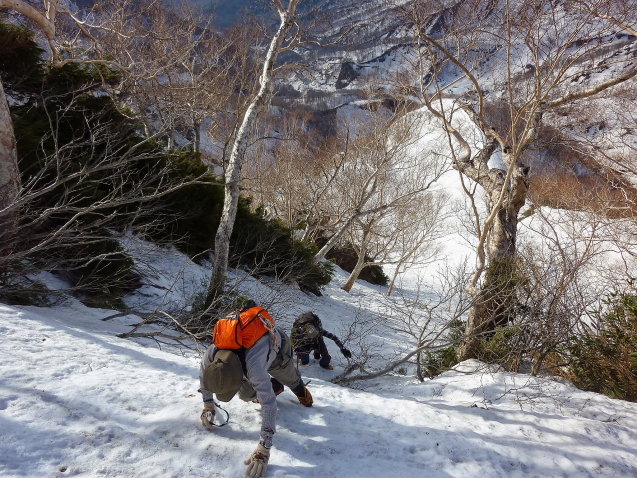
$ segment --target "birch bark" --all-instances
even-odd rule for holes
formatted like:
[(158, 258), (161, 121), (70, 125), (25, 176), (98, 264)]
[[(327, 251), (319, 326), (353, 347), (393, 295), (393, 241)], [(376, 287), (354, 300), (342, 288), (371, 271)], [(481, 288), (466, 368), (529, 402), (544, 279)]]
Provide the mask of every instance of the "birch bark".
[[(476, 218), (478, 264), (467, 289), (474, 298), (474, 306), (470, 313), (463, 343), (458, 352), (459, 361), (473, 358), (481, 341), (496, 325), (506, 325), (515, 293), (515, 269), (518, 214), (528, 195), (528, 168), (524, 163), (524, 155), (538, 137), (539, 126), (547, 123), (547, 112), (596, 95), (637, 75), (637, 67), (632, 56), (618, 57), (621, 52), (609, 52), (602, 38), (613, 38), (618, 26), (630, 32), (629, 27), (586, 8), (570, 10), (559, 4), (545, 3), (546, 9), (520, 10), (515, 2), (509, 2), (501, 9), (493, 9), (490, 3), (477, 1), (470, 7), (483, 12), (484, 16), (470, 10), (454, 12), (453, 20), (441, 35), (429, 35), (429, 24), (416, 15), (420, 11), (407, 9), (426, 53), (419, 64), (422, 72), (429, 73), (430, 82), (421, 92), (422, 102), (440, 122), (449, 137), (449, 143), (460, 146), (454, 156), (456, 170), (482, 187), (486, 195), (488, 208), (486, 220), (480, 219), (473, 197), (466, 187)], [(487, 51), (485, 40), (492, 47), (491, 32), (498, 32), (495, 51), (485, 54), (484, 61), (497, 53), (506, 58), (501, 77), (503, 88), (498, 100), (490, 100), (485, 96), (487, 84), (475, 68), (474, 51)], [(452, 106), (446, 106), (442, 100), (447, 84), (438, 77), (445, 63), (453, 65), (472, 86), (471, 91)], [(464, 111), (483, 135), (485, 145), (474, 155), (467, 140), (451, 123), (454, 108)], [(573, 78), (593, 77), (600, 65), (606, 62), (624, 65), (609, 76), (601, 75), (583, 86), (574, 83)], [(526, 49), (530, 74), (515, 73), (520, 48)], [(487, 162), (498, 149), (501, 153), (505, 168), (495, 170)], [(599, 42), (575, 41), (583, 38), (600, 38)], [(500, 117), (496, 111), (498, 101), (504, 105)], [(608, 22), (596, 21), (604, 17)], [(422, 70), (423, 65), (432, 70)]]
[(284, 8), (280, 0), (273, 0), (280, 16), (280, 26), (271, 41), (264, 62), (262, 72), (259, 79), (259, 90), (248, 106), (244, 114), (234, 140), (225, 176), (224, 204), (220, 224), (215, 237), (215, 260), (210, 287), (208, 292), (207, 305), (211, 304), (217, 295), (222, 291), (228, 266), (230, 239), (236, 217), (240, 190), (241, 174), (249, 139), (256, 116), (260, 108), (265, 104), (269, 97), (271, 89), (276, 60), (290, 31), (295, 24), (296, 9), (300, 0), (290, 0), (288, 7)]

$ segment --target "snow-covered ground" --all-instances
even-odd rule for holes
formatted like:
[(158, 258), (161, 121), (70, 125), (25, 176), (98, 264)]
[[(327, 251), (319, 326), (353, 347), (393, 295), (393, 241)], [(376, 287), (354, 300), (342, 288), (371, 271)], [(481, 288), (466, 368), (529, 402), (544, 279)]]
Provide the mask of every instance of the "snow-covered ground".
[[(637, 477), (637, 405), (578, 390), (572, 386), (517, 374), (491, 372), (470, 361), (435, 379), (420, 383), (408, 375), (396, 375), (357, 384), (358, 390), (330, 384), (346, 362), (330, 341), (336, 370), (324, 371), (314, 362), (301, 370), (315, 399), (313, 408), (302, 408), (289, 390), (278, 397), (279, 415), (268, 477), (370, 477), (425, 476), (429, 478), (466, 477)], [(231, 416), (229, 425), (209, 432), (200, 425), (201, 397), (197, 394), (199, 352), (117, 338), (140, 319), (133, 315), (110, 318), (115, 311), (88, 308), (72, 300), (51, 308), (0, 306), (0, 477), (122, 476), (129, 477), (243, 477), (245, 470), (243, 463), (257, 445), (260, 425), (259, 405), (234, 399), (226, 407)], [(319, 314), (328, 330), (342, 335), (355, 316), (375, 315), (386, 309), (385, 288), (359, 282), (350, 295), (339, 289), (347, 275), (340, 272), (322, 297), (308, 296), (294, 289), (246, 280), (245, 291), (259, 300), (270, 300), (275, 317), (286, 328), (300, 311), (311, 309)], [(189, 262), (175, 251), (146, 251), (145, 263), (154, 281), (128, 302), (140, 308), (173, 287), (170, 303), (180, 308), (179, 297), (194, 293), (208, 269)], [(407, 344), (404, 336), (381, 328), (372, 333), (385, 349)], [(402, 284), (406, 294), (417, 282), (413, 276)], [(175, 281), (176, 271), (184, 273)]]

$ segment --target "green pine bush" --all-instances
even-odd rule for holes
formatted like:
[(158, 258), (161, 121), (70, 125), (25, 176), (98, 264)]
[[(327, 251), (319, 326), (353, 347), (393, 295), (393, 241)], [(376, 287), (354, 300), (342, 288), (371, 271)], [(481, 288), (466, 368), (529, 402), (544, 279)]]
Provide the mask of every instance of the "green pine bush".
[(594, 311), (595, 326), (573, 340), (565, 350), (565, 354), (570, 364), (569, 371), (572, 380), (579, 388), (604, 394), (614, 398), (632, 401), (637, 401), (637, 294), (613, 293), (604, 302), (604, 310)]
[[(56, 273), (69, 281), (79, 297), (98, 295), (118, 297), (139, 286), (139, 276), (134, 272), (132, 260), (112, 237), (112, 231), (123, 230), (138, 205), (129, 203), (79, 214), (98, 201), (118, 191), (121, 186), (112, 181), (113, 173), (125, 175), (130, 184), (163, 166), (170, 159), (157, 145), (143, 143), (143, 139), (137, 132), (139, 126), (119, 112), (112, 99), (101, 91), (104, 82), (114, 84), (118, 79), (118, 73), (100, 65), (68, 64), (62, 67), (47, 67), (42, 60), (42, 53), (29, 30), (24, 27), (0, 23), (0, 71), (6, 93), (20, 101), (11, 108), (22, 184), (30, 191), (36, 192), (21, 210), (18, 223), (13, 224), (17, 233), (5, 230), (3, 240), (13, 240), (12, 254), (20, 258), (6, 268), (1, 278), (4, 300), (19, 301), (21, 296), (19, 275), (24, 273), (24, 261), (41, 269)], [(125, 170), (117, 163), (123, 154), (129, 154), (136, 147), (135, 158)], [(80, 178), (69, 179), (73, 174), (89, 170), (93, 172)]]
[[(20, 224), (20, 248), (27, 250), (46, 237), (64, 228), (63, 239), (26, 258), (35, 266), (62, 275), (88, 303), (113, 303), (140, 284), (132, 260), (112, 237), (112, 232), (121, 232), (131, 226), (146, 230), (146, 237), (161, 244), (172, 243), (192, 257), (214, 249), (214, 239), (221, 215), (224, 195), (222, 184), (212, 176), (197, 154), (191, 151), (166, 151), (164, 145), (146, 141), (140, 134), (141, 126), (129, 119), (101, 89), (104, 83), (117, 84), (119, 73), (104, 66), (69, 63), (61, 67), (46, 67), (32, 33), (24, 27), (0, 23), (0, 71), (7, 94), (21, 100), (12, 110), (22, 183), (45, 192), (33, 199), (23, 211)], [(241, 197), (231, 242), (231, 265), (246, 267), (255, 276), (270, 276), (286, 282), (296, 281), (303, 290), (320, 294), (320, 288), (330, 282), (333, 271), (330, 263), (313, 264), (316, 247), (293, 239), (292, 232), (278, 221), (266, 220), (263, 208), (253, 208), (251, 198)], [(144, 202), (146, 209), (133, 201), (100, 210), (74, 218), (74, 214), (119, 191), (126, 193), (154, 176), (157, 171), (166, 171), (156, 183), (146, 184), (149, 197), (160, 183), (197, 181), (161, 198)], [(135, 158), (122, 173), (127, 180), (123, 184), (112, 180), (109, 164), (116, 164), (122, 155), (133, 152)], [(102, 167), (80, 180), (66, 180), (53, 187), (56, 178), (64, 178), (94, 166), (97, 160)], [(60, 201), (73, 204), (71, 208), (55, 210)]]
[[(302, 290), (319, 295), (321, 287), (329, 283), (333, 274), (333, 268), (331, 262), (314, 264), (313, 258), (317, 250), (315, 245), (293, 239), (292, 231), (278, 220), (268, 220), (262, 207), (252, 207), (252, 198), (240, 196), (237, 214), (230, 243), (230, 264), (234, 267), (244, 267), (257, 277), (272, 277), (285, 282), (297, 282)], [(214, 252), (214, 240), (220, 220), (223, 207), (224, 193), (222, 184), (212, 176), (206, 176), (197, 184), (191, 185), (172, 195), (168, 200), (165, 212), (172, 219), (163, 233), (165, 238), (169, 237), (179, 250), (193, 257), (199, 256), (207, 251)], [(181, 171), (184, 176), (199, 175), (205, 172), (205, 166), (195, 153), (184, 153), (179, 158)]]
[(449, 343), (449, 346), (431, 351), (427, 351), (423, 354), (422, 363), (422, 369), (423, 375), (429, 378), (433, 378), (450, 369), (454, 366), (459, 363), (457, 357), (458, 348), (466, 326), (465, 322), (457, 318), (450, 324), (446, 335), (443, 340)]

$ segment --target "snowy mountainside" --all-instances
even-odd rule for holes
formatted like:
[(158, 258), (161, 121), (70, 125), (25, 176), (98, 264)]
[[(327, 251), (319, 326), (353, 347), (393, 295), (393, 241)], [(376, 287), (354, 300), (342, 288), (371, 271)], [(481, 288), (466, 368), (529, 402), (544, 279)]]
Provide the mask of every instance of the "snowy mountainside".
[[(543, 204), (568, 202), (568, 198), (560, 197), (559, 182), (584, 183), (582, 192), (598, 190), (621, 202), (612, 184), (620, 184), (631, 198), (637, 196), (637, 164), (635, 158), (637, 143), (633, 117), (628, 114), (627, 102), (635, 101), (634, 92), (636, 81), (633, 77), (619, 90), (614, 89), (590, 99), (577, 102), (565, 110), (559, 109), (545, 114), (543, 144), (526, 154), (535, 186), (532, 190), (541, 191), (551, 197), (536, 197)], [(281, 89), (275, 104), (282, 106), (300, 106), (320, 113), (359, 102), (370, 90), (392, 98), (392, 89), (398, 77), (401, 82), (408, 78), (416, 88), (422, 80), (415, 69), (418, 46), (409, 25), (397, 13), (398, 7), (371, 0), (361, 3), (349, 24), (354, 26), (353, 33), (344, 40), (326, 48), (312, 46), (297, 50), (320, 74), (299, 73)], [(569, 58), (573, 67), (559, 88), (551, 92), (553, 96), (586, 89), (624, 73), (637, 59), (637, 37), (619, 31), (600, 38), (587, 38), (589, 29), (585, 28), (573, 36), (572, 49), (576, 51), (582, 44), (599, 42), (604, 45), (591, 53)], [(500, 49), (491, 42), (492, 35), (487, 35), (473, 53), (479, 60), (472, 71), (481, 83), (486, 102), (497, 108), (499, 100), (506, 99), (507, 48)], [(535, 66), (531, 54), (521, 41), (511, 49), (511, 78), (519, 78), (519, 89), (532, 88), (528, 81)], [(471, 85), (457, 66), (447, 65), (440, 75), (444, 98), (454, 99), (467, 92)], [(350, 17), (342, 16), (325, 35), (325, 41), (333, 40), (347, 26)], [(568, 15), (564, 14), (558, 29), (565, 38), (574, 27), (568, 23)], [(440, 26), (433, 15), (428, 25), (433, 36)], [(568, 146), (574, 138), (586, 147)], [(583, 69), (579, 75), (574, 72), (577, 68)]]
[[(267, 477), (368, 477), (427, 476), (433, 478), (477, 476), (494, 477), (633, 477), (637, 469), (637, 405), (578, 390), (571, 385), (520, 374), (496, 372), (477, 362), (466, 362), (439, 377), (419, 383), (410, 375), (398, 374), (355, 384), (356, 390), (329, 383), (347, 364), (331, 342), (327, 343), (334, 356), (335, 371), (322, 370), (315, 361), (300, 369), (316, 401), (311, 409), (302, 408), (289, 390), (277, 398), (279, 420)], [(41, 476), (242, 477), (246, 471), (243, 463), (257, 443), (260, 428), (259, 405), (233, 400), (223, 407), (230, 413), (230, 425), (209, 432), (200, 425), (201, 398), (197, 391), (200, 350), (181, 348), (144, 339), (128, 340), (116, 337), (140, 321), (138, 315), (116, 316), (115, 311), (88, 308), (71, 299), (51, 308), (0, 305), (0, 329), (4, 341), (0, 353), (0, 476), (8, 478)], [(241, 287), (246, 294), (269, 304), (279, 324), (288, 329), (298, 312), (312, 309), (322, 318), (325, 328), (342, 337), (355, 317), (375, 316), (386, 311), (385, 288), (358, 281), (350, 295), (340, 289), (347, 276), (341, 270), (322, 297), (307, 296), (295, 288), (246, 278)], [(180, 308), (189, 303), (197, 281), (210, 273), (209, 267), (194, 264), (175, 251), (156, 249), (138, 242), (138, 250), (145, 249), (145, 270), (152, 274), (137, 298), (128, 297), (129, 304)], [(396, 347), (411, 348), (408, 337), (385, 328), (369, 332), (381, 355)], [(411, 297), (431, 293), (431, 288), (413, 276), (403, 282), (401, 294)], [(358, 343), (347, 343), (356, 356)], [(168, 289), (171, 301), (160, 302)], [(422, 271), (427, 278), (433, 271)]]
[(297, 48), (294, 56), (281, 55), (282, 61), (299, 61), (299, 54), (303, 62), (312, 66), (312, 72), (300, 71), (290, 83), (294, 93), (290, 94), (290, 89), (284, 88), (279, 95), (279, 100), (317, 110), (331, 109), (358, 100), (362, 98), (361, 83), (355, 80), (361, 76), (369, 77), (372, 71), (377, 75), (398, 65), (395, 58), (397, 49), (404, 48), (413, 43), (413, 35), (396, 13), (396, 6), (381, 0), (368, 0), (361, 2), (344, 2), (337, 0), (326, 0), (318, 6), (321, 12), (328, 12), (329, 20), (325, 23), (330, 27), (321, 33), (319, 40), (324, 47), (310, 43)]

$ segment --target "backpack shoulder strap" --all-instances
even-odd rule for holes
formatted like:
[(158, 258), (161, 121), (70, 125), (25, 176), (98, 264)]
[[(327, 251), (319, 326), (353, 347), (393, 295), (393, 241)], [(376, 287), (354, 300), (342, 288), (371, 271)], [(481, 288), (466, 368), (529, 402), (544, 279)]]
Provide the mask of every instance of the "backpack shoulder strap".
[(276, 330), (276, 326), (274, 318), (268, 313), (266, 309), (263, 308), (255, 315), (260, 319), (264, 326), (268, 331), (271, 335), (276, 349), (280, 349), (281, 344), (277, 335)]

